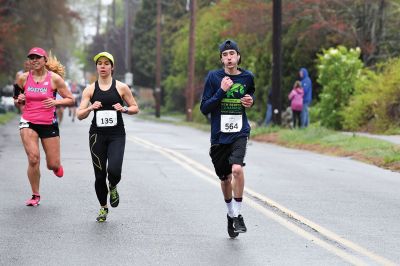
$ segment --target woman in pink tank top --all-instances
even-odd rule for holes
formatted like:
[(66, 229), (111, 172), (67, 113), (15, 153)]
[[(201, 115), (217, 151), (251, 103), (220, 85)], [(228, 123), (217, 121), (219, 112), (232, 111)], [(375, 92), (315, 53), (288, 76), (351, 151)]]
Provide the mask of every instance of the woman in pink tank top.
[[(37, 47), (33, 47), (29, 52), (27, 56), (30, 63), (30, 71), (24, 73), (19, 76), (15, 85), (21, 93), (15, 96), (15, 103), (17, 107), (24, 105), (23, 111), (19, 125), (21, 138), (23, 144), (28, 158), (28, 177), (32, 191), (32, 197), (26, 201), (26, 206), (39, 206), (40, 200), (39, 186), (40, 180), (40, 160), (39, 137), (46, 156), (47, 168), (53, 171), (56, 176), (62, 177), (64, 172), (60, 162), (60, 143), (59, 130), (55, 110), (56, 106), (62, 105), (69, 106), (74, 104), (74, 100), (63, 79), (64, 72), (64, 68), (54, 57), (49, 57), (44, 49)], [(64, 98), (56, 101), (55, 96), (57, 92)]]

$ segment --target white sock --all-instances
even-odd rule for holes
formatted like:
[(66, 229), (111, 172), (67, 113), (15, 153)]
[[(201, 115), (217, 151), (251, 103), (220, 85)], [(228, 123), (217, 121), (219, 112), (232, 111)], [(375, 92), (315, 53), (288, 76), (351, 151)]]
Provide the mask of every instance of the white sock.
[(228, 216), (232, 218), (233, 216), (234, 218), (234, 211), (233, 200), (232, 200), (228, 203), (226, 203), (226, 204), (228, 211)]
[(238, 217), (239, 214), (241, 214), (241, 206), (242, 202), (240, 201), (236, 201), (234, 198), (233, 200), (233, 205), (234, 213), (234, 217)]

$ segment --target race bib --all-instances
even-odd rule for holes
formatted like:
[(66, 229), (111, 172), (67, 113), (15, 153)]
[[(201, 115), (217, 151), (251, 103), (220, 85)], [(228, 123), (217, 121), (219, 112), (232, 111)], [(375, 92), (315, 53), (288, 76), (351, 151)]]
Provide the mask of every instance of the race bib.
[(240, 99), (230, 99), (224, 98), (221, 102), (221, 125), (220, 123), (221, 132), (226, 133), (231, 133), (240, 132), (242, 128), (242, 123), (243, 125), (242, 118), (243, 108)]
[(240, 132), (240, 131), (242, 128), (242, 115), (221, 115), (221, 131), (225, 133), (229, 133)]
[(113, 110), (101, 110), (96, 112), (96, 123), (98, 127), (108, 127), (117, 125), (117, 111)]
[(19, 124), (19, 129), (25, 128), (29, 128), (29, 121), (26, 120), (21, 117)]

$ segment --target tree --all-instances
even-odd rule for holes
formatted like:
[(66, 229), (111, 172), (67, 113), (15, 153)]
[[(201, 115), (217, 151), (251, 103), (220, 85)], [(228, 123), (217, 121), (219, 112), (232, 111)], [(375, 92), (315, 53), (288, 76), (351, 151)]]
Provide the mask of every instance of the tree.
[[(69, 43), (74, 43), (75, 40), (71, 37), (74, 30), (73, 21), (80, 19), (79, 14), (71, 10), (67, 0), (52, 1), (50, 0), (38, 0), (34, 1), (24, 0), (17, 1), (7, 0), (1, 0), (1, 9), (2, 15), (0, 19), (0, 29), (8, 28), (1, 41), (3, 52), (6, 56), (3, 61), (7, 68), (0, 69), (11, 81), (15, 75), (15, 72), (21, 68), (27, 52), (32, 46), (40, 46), (48, 50), (52, 50), (62, 62), (66, 62), (70, 55), (66, 46)], [(8, 36), (11, 32), (13, 36)]]
[(397, 30), (400, 25), (398, 18), (399, 8), (399, 0), (307, 0), (309, 1), (290, 2), (285, 9), (294, 14), (295, 14), (289, 23), (306, 20), (310, 22), (309, 26), (303, 34), (313, 39), (328, 40), (331, 45), (343, 44), (354, 47), (356, 46), (361, 48), (363, 62), (367, 65), (373, 65), (378, 61), (399, 54), (400, 46)]
[[(137, 16), (134, 27), (133, 68), (133, 71), (136, 78), (136, 84), (147, 87), (154, 87), (154, 80), (156, 52), (156, 1), (143, 1), (141, 10), (137, 14)], [(169, 1), (162, 1), (162, 25), (161, 29), (162, 39), (162, 72), (163, 70), (162, 77), (167, 75), (171, 61), (169, 37), (169, 36), (180, 29), (185, 23), (180, 19), (187, 14), (186, 8), (186, 0), (171, 0)]]
[[(17, 40), (15, 37), (19, 29), (16, 22), (12, 20), (12, 1), (0, 0), (0, 72), (3, 74), (7, 73), (7, 68), (8, 68), (12, 60), (12, 56), (6, 56), (8, 53), (8, 47), (16, 46)], [(0, 80), (7, 79), (7, 74), (4, 77), (0, 76)]]

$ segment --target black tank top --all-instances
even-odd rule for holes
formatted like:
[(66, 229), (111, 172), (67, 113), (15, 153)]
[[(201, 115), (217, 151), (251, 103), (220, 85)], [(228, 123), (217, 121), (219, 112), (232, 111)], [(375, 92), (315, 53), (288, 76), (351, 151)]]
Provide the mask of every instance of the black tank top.
[[(98, 133), (96, 134), (119, 135), (125, 135), (125, 130), (122, 116), (121, 112), (115, 110), (112, 105), (119, 103), (123, 106), (123, 101), (116, 88), (116, 80), (112, 79), (112, 84), (109, 89), (105, 91), (101, 90), (98, 84), (98, 81), (95, 82), (95, 87), (93, 95), (90, 101), (92, 104), (96, 101), (100, 101), (102, 104), (102, 108), (94, 111), (94, 115), (90, 129), (89, 133), (91, 134)], [(102, 116), (105, 112), (100, 111), (108, 111), (106, 110), (115, 111), (107, 114)], [(116, 122), (115, 124), (115, 112), (116, 114)], [(99, 116), (98, 112), (101, 112)], [(96, 118), (99, 117), (99, 119)]]

